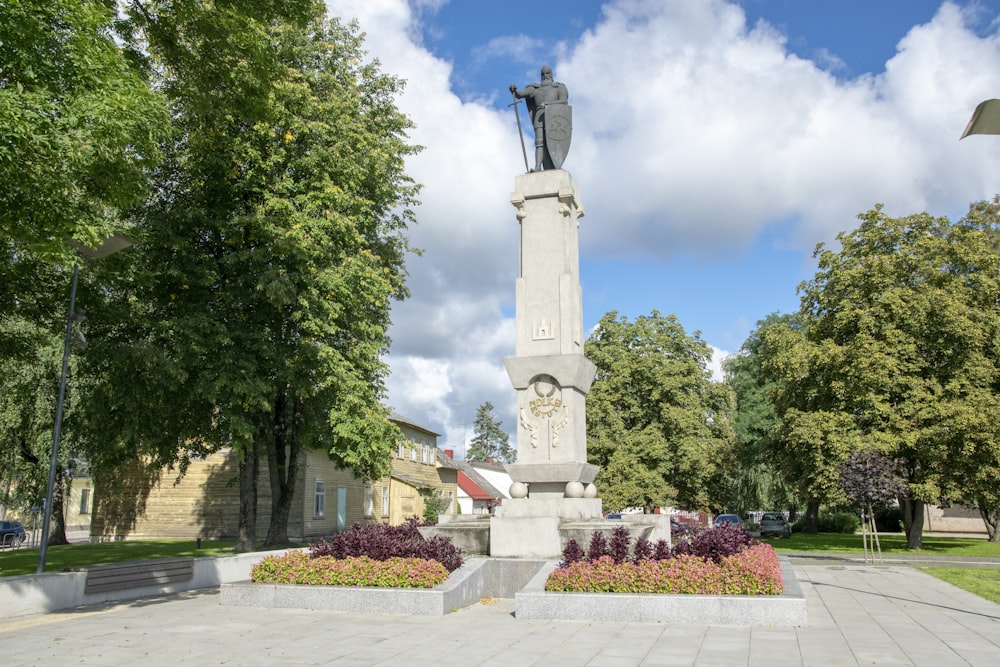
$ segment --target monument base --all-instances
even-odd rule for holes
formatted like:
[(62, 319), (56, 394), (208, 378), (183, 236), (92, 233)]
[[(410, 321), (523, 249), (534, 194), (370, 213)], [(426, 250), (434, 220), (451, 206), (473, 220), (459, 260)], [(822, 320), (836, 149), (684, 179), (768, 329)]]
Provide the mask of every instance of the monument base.
[(560, 558), (567, 539), (561, 530), (562, 525), (591, 521), (603, 521), (602, 502), (599, 498), (513, 498), (503, 500), (501, 516), (493, 516), (490, 522), (490, 556), (495, 557), (534, 558)]

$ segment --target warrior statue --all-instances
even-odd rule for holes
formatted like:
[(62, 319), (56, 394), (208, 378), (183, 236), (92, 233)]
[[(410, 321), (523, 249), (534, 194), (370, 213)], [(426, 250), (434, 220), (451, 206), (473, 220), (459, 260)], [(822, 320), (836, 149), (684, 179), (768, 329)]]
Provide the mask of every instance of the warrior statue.
[(515, 84), (511, 84), (509, 88), (515, 99), (515, 106), (518, 99), (525, 98), (535, 134), (535, 167), (530, 171), (537, 172), (546, 169), (560, 169), (568, 151), (571, 139), (572, 127), (572, 110), (568, 103), (568, 91), (566, 86), (553, 80), (552, 69), (547, 65), (541, 68), (541, 81), (519, 90)]

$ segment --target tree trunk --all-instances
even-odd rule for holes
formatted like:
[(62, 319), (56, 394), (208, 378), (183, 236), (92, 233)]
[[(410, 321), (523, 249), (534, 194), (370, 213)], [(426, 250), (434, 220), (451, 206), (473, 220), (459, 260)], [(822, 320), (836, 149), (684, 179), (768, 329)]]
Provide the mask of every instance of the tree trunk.
[(239, 462), (239, 519), (238, 534), (235, 551), (240, 553), (253, 551), (256, 547), (257, 499), (257, 482), (259, 469), (258, 442), (256, 435), (241, 454)]
[(794, 524), (797, 518), (797, 507), (794, 502), (789, 504), (788, 509), (788, 521), (790, 524)]
[(978, 508), (986, 526), (989, 542), (1000, 543), (1000, 530), (998, 530), (998, 524), (1000, 524), (1000, 508), (995, 507), (991, 508), (987, 506), (985, 499), (980, 498), (977, 503)]
[(49, 533), (48, 546), (69, 544), (66, 534), (65, 513), (65, 479), (62, 466), (57, 464), (56, 469), (55, 483), (53, 490), (52, 508)]
[(904, 528), (907, 538), (907, 549), (912, 549), (917, 550), (922, 549), (922, 531), (924, 519), (924, 501), (910, 498), (909, 495), (905, 495), (900, 498), (900, 507), (902, 511), (904, 523)]
[(818, 531), (818, 516), (820, 504), (818, 501), (810, 500), (807, 504), (806, 510), (803, 517), (803, 528), (802, 532), (808, 534), (816, 534)]
[(291, 418), (286, 414), (289, 409), (286, 398), (280, 394), (275, 403), (275, 437), (268, 441), (268, 468), (271, 491), (271, 510), (270, 521), (264, 547), (270, 549), (288, 546), (288, 521), (294, 494), (299, 464), (298, 459), (299, 446), (295, 426), (298, 420), (302, 402), (294, 401)]

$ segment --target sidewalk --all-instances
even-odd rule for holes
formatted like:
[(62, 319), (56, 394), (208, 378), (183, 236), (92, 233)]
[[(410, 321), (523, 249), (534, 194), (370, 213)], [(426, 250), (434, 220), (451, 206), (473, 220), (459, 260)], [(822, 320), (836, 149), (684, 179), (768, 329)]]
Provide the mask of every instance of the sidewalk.
[(808, 628), (762, 628), (515, 619), (513, 600), (486, 601), (443, 617), (377, 615), (219, 606), (217, 592), (194, 593), (110, 607), (24, 617), (0, 624), (3, 664), (169, 665), (326, 665), (476, 665), (557, 667), (575, 665), (808, 665), (838, 667), (854, 665), (1000, 666), (1000, 607), (904, 565), (876, 566), (838, 563), (793, 565), (808, 602)]

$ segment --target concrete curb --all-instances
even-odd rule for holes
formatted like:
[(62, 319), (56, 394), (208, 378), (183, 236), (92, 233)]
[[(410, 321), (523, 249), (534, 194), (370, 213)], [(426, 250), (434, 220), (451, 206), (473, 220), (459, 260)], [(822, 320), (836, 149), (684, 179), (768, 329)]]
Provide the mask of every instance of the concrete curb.
[(287, 549), (277, 551), (257, 552), (227, 556), (195, 558), (193, 575), (190, 580), (166, 585), (150, 586), (87, 594), (85, 588), (87, 574), (86, 570), (47, 573), (0, 578), (0, 618), (10, 618), (25, 615), (43, 613), (71, 608), (151, 597), (197, 589), (218, 587), (227, 582), (247, 579), (252, 566), (268, 555), (286, 553)]

